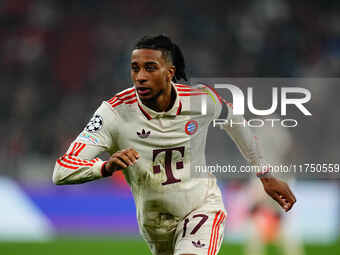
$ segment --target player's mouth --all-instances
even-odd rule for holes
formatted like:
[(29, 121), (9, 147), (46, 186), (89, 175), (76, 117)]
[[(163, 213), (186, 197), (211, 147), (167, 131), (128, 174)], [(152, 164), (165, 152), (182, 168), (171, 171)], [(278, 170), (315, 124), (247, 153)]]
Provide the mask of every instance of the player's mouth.
[(136, 88), (137, 92), (140, 96), (144, 96), (148, 95), (151, 91), (151, 90), (150, 88), (142, 87), (138, 87), (140, 88)]

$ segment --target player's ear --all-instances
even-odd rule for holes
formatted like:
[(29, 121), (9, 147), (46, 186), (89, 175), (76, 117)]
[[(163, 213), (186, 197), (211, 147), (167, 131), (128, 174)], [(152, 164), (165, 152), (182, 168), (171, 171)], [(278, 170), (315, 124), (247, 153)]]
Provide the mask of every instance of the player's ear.
[(176, 70), (175, 66), (171, 65), (168, 67), (168, 81), (172, 81), (172, 80), (175, 75)]

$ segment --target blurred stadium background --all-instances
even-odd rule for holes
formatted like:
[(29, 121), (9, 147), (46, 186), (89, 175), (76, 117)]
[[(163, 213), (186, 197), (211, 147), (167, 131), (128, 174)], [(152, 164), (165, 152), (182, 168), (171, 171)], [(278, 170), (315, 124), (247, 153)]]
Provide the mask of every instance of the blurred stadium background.
[[(2, 141), (0, 145), (0, 254), (91, 254), (95, 252), (102, 254), (150, 254), (138, 234), (133, 200), (129, 189), (121, 174), (92, 183), (70, 186), (54, 186), (51, 181), (55, 159), (65, 151), (69, 143), (76, 137), (103, 99), (108, 99), (115, 93), (131, 84), (129, 77), (129, 64), (130, 50), (134, 42), (143, 35), (165, 33), (182, 47), (187, 63), (189, 76), (260, 77), (338, 77), (340, 73), (340, 2), (335, 0), (323, 1), (264, 0), (252, 1), (158, 1), (142, 0), (138, 1), (86, 0), (1, 0), (0, 5), (0, 41), (1, 125)], [(340, 226), (339, 183), (337, 179), (320, 180), (300, 179), (294, 183), (298, 201), (296, 209), (289, 213), (289, 236), (296, 241), (296, 249), (287, 254), (340, 254), (339, 235)], [(297, 159), (303, 154), (305, 158), (322, 160), (325, 155), (339, 163), (339, 117), (338, 87), (329, 87), (319, 91), (320, 98), (311, 102), (320, 119), (315, 120), (313, 128), (295, 133), (285, 148), (291, 158)], [(249, 185), (244, 181), (220, 179), (229, 214), (224, 243), (221, 254), (263, 254), (248, 251), (251, 230), (249, 220), (252, 204), (248, 191)], [(265, 211), (257, 222), (266, 233), (262, 240), (269, 254), (283, 254), (284, 248), (276, 245), (270, 234), (277, 224), (277, 218)], [(241, 160), (239, 154), (228, 140), (224, 145), (225, 154), (233, 161)], [(208, 152), (208, 159), (214, 160), (217, 152), (212, 149)], [(300, 136), (297, 144), (294, 135)]]

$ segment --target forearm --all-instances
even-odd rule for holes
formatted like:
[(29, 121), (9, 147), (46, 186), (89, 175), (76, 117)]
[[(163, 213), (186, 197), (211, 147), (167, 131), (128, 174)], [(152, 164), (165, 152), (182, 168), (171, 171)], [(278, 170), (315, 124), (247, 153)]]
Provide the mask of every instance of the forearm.
[(94, 163), (90, 165), (82, 166), (73, 166), (75, 165), (68, 166), (62, 165), (57, 162), (56, 162), (53, 174), (53, 183), (59, 185), (74, 184), (78, 184), (98, 179), (103, 177), (102, 172), (102, 167), (104, 162), (101, 160), (99, 160)]
[(58, 185), (73, 184), (77, 184), (86, 182), (98, 179), (104, 177), (102, 172), (102, 168), (104, 164), (104, 161), (98, 158), (94, 158), (104, 149), (96, 146), (87, 145), (79, 152), (75, 152), (72, 148), (76, 145), (73, 143), (68, 151), (62, 156), (57, 159), (54, 170), (53, 175), (53, 182)]

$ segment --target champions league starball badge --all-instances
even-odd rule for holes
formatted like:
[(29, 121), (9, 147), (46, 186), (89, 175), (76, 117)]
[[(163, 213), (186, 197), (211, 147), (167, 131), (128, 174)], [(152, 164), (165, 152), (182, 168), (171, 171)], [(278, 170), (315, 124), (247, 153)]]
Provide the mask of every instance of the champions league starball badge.
[(87, 130), (85, 131), (91, 132), (91, 133), (99, 131), (102, 128), (103, 124), (103, 118), (99, 115), (94, 115), (90, 120), (85, 129)]

